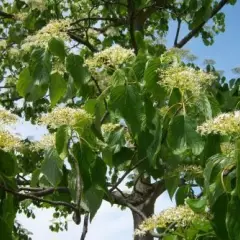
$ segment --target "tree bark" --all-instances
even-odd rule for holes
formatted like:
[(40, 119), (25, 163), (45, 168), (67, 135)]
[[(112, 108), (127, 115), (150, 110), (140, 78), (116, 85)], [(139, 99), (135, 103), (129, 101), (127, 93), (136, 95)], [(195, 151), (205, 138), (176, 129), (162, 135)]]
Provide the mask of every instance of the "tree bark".
[[(141, 205), (137, 207), (141, 212), (143, 212), (146, 217), (149, 217), (153, 215), (154, 213), (154, 208), (155, 202), (150, 202), (150, 204), (146, 206), (143, 206), (146, 204), (141, 204)], [(142, 222), (144, 219), (136, 213), (137, 212), (132, 211), (134, 226), (134, 232)], [(154, 238), (149, 234), (148, 234), (144, 236), (134, 236), (134, 240), (153, 240)]]
[[(136, 198), (137, 194), (141, 195), (142, 198), (143, 196), (145, 200), (141, 204), (135, 205), (136, 208), (146, 216), (146, 218), (147, 218), (151, 217), (154, 213), (154, 209), (156, 200), (165, 190), (165, 186), (164, 181), (160, 181), (155, 183), (156, 184), (148, 184), (150, 183), (150, 179), (144, 179), (144, 181), (138, 180), (133, 192), (134, 192)], [(144, 220), (142, 216), (139, 215), (136, 211), (132, 210), (131, 209), (132, 213), (134, 226), (134, 232)], [(154, 238), (151, 234), (147, 234), (144, 236), (134, 236), (134, 240), (154, 240)]]

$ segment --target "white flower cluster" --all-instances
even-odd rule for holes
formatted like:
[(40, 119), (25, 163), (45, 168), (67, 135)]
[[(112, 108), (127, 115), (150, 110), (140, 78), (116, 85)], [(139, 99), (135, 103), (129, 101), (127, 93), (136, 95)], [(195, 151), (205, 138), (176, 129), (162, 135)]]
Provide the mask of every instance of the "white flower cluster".
[(118, 45), (115, 45), (102, 51), (97, 53), (95, 53), (93, 57), (86, 60), (85, 63), (89, 68), (91, 71), (95, 71), (101, 68), (111, 68), (115, 69), (116, 68), (120, 65), (128, 61), (135, 56), (133, 50), (125, 49)]
[(65, 41), (69, 40), (69, 38), (67, 34), (67, 30), (70, 26), (71, 21), (68, 19), (65, 19), (61, 20), (52, 20), (45, 26), (41, 29), (34, 35), (28, 36), (24, 41), (24, 42), (21, 47), (22, 50), (28, 52), (32, 47), (37, 46), (42, 47), (46, 47), (48, 46), (48, 42), (50, 41), (52, 37), (57, 37)]
[(108, 133), (116, 130), (121, 128), (121, 125), (120, 124), (106, 123), (108, 124), (103, 124), (101, 127), (101, 128), (104, 133)]
[(16, 136), (12, 134), (8, 131), (6, 130), (0, 129), (0, 149), (2, 149), (6, 151), (17, 150), (21, 148), (22, 146), (21, 139)]
[(9, 111), (3, 108), (0, 108), (0, 123), (1, 125), (6, 124), (11, 124), (16, 123), (18, 118), (17, 117), (15, 114), (13, 114)]
[(45, 125), (49, 126), (53, 128), (57, 128), (63, 125), (75, 126), (77, 125), (82, 126), (89, 125), (92, 121), (92, 116), (85, 111), (86, 110), (81, 109), (66, 107), (57, 107), (51, 112), (43, 116), (39, 119), (39, 123)]
[(25, 0), (26, 3), (33, 9), (37, 9), (41, 11), (44, 11), (46, 8), (47, 1), (45, 0)]
[(0, 107), (0, 126), (1, 124), (0, 133), (0, 149), (2, 149), (6, 151), (15, 150), (17, 150), (22, 146), (21, 139), (3, 128), (6, 125), (13, 124), (17, 122), (18, 118), (17, 116), (13, 114), (9, 111), (5, 109)]
[(194, 96), (198, 96), (205, 90), (207, 86), (211, 85), (212, 83), (216, 78), (215, 76), (209, 73), (207, 73), (201, 70), (196, 70), (192, 68), (184, 66), (175, 66), (177, 67), (172, 66), (164, 70), (159, 69), (161, 79), (159, 82), (159, 84), (164, 86), (168, 89), (179, 88), (181, 92), (189, 92)]
[(39, 140), (41, 141), (33, 142), (30, 148), (35, 151), (45, 150), (47, 149), (55, 146), (55, 141), (56, 143), (55, 139), (56, 135), (54, 134), (47, 134), (49, 135), (45, 135)]
[(202, 166), (192, 165), (185, 165), (177, 167), (175, 171), (181, 173), (185, 173), (196, 176), (198, 175), (202, 175), (203, 171), (204, 170), (200, 167)]
[(197, 214), (192, 211), (188, 206), (182, 205), (174, 208), (170, 208), (163, 211), (158, 215), (155, 215), (149, 218), (143, 222), (135, 232), (135, 235), (144, 235), (148, 232), (153, 230), (159, 227), (160, 228), (167, 228), (170, 224), (174, 224), (174, 227), (182, 227), (184, 228), (188, 226), (195, 220), (200, 220), (205, 221), (204, 215), (202, 214)]
[(14, 17), (16, 20), (23, 21), (27, 18), (28, 14), (29, 13), (23, 12), (22, 13), (18, 13), (14, 15)]
[(0, 49), (5, 49), (7, 46), (7, 41), (5, 40), (0, 40)]
[(201, 125), (197, 127), (197, 131), (202, 135), (206, 135), (211, 133), (216, 134), (233, 136), (238, 135), (240, 134), (240, 111), (234, 111), (236, 112), (227, 113), (223, 113), (214, 118), (207, 121)]

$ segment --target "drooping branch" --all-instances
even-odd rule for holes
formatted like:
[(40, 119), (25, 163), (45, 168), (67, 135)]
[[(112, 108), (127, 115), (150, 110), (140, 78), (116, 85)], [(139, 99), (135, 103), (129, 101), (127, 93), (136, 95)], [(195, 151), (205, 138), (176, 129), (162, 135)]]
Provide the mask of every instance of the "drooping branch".
[(76, 206), (70, 203), (65, 202), (61, 201), (55, 201), (44, 199), (43, 199), (32, 194), (24, 194), (8, 188), (3, 185), (0, 185), (0, 188), (4, 190), (4, 191), (9, 193), (17, 197), (19, 197), (19, 200), (22, 201), (26, 199), (30, 199), (35, 201), (49, 204), (53, 206), (64, 206), (68, 208), (73, 209), (75, 211), (77, 210)]
[(49, 188), (37, 188), (25, 187), (21, 187), (17, 189), (20, 191), (31, 192), (31, 196), (32, 195), (39, 197), (43, 197), (51, 194), (55, 192), (64, 193), (70, 193), (69, 189), (66, 187)]
[(83, 229), (82, 234), (80, 240), (85, 240), (86, 234), (87, 236), (88, 228), (89, 214), (87, 213), (86, 215), (85, 213), (83, 225)]
[[(81, 177), (79, 164), (78, 160), (70, 150), (69, 153), (69, 157), (72, 158), (74, 166), (74, 168), (76, 172), (76, 201), (75, 199), (76, 208), (77, 208), (73, 216), (73, 219), (76, 224), (79, 225), (81, 221), (81, 216), (80, 211), (81, 207), (80, 206), (82, 190), (82, 181)], [(70, 140), (69, 142), (69, 148), (70, 146)]]
[(202, 28), (208, 21), (210, 19), (214, 17), (228, 2), (228, 0), (221, 0), (214, 8), (210, 16), (207, 20), (205, 20), (200, 24), (189, 32), (182, 40), (175, 45), (175, 47), (180, 48), (181, 48), (193, 38)]

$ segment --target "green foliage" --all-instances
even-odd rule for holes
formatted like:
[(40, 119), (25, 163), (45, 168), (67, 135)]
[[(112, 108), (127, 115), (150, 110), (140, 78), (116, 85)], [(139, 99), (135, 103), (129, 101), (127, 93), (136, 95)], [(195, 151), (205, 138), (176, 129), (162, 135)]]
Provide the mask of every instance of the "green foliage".
[[(200, 36), (206, 45), (213, 44), (215, 35), (225, 31), (225, 14), (220, 12), (222, 1), (200, 1), (194, 0), (174, 1), (129, 1), (125, 0), (117, 1), (9, 1), (3, 0), (0, 5), (0, 49), (1, 53), (0, 66), (0, 105), (16, 114), (24, 120), (30, 121), (34, 124), (45, 124), (41, 117), (55, 111), (47, 125), (50, 137), (38, 142), (22, 138), (18, 145), (10, 146), (15, 136), (8, 134), (0, 129), (0, 232), (3, 239), (28, 239), (29, 233), (20, 226), (15, 220), (17, 212), (25, 214), (29, 217), (35, 217), (30, 208), (31, 203), (38, 208), (51, 207), (55, 208), (54, 219), (62, 218), (49, 226), (52, 231), (67, 230), (66, 217), (71, 214), (78, 224), (82, 214), (89, 214), (91, 222), (104, 200), (125, 207), (138, 207), (167, 190), (171, 199), (175, 197), (177, 206), (186, 205), (194, 214), (202, 216), (204, 221), (195, 220), (183, 227), (170, 222), (161, 228), (155, 226), (165, 240), (187, 239), (192, 240), (206, 240), (210, 239), (239, 240), (240, 224), (239, 214), (240, 180), (239, 133), (227, 137), (215, 132), (201, 136), (197, 130), (200, 125), (222, 113), (232, 112), (239, 109), (240, 94), (239, 89), (240, 79), (233, 79), (228, 82), (225, 77), (220, 77), (212, 63), (207, 65), (205, 72), (217, 77), (211, 82), (203, 82), (201, 89), (196, 89), (198, 78), (193, 76), (199, 68), (191, 60), (187, 60), (189, 53), (179, 50), (194, 37)], [(190, 31), (186, 38), (175, 40), (174, 49), (169, 50), (158, 40), (167, 35), (170, 21), (183, 22)], [(185, 81), (177, 71), (174, 76), (164, 76), (165, 70), (181, 68), (187, 66), (191, 69), (192, 78), (187, 85), (181, 87), (181, 81)], [(0, 110), (1, 128), (8, 124), (5, 117)], [(127, 192), (118, 189), (124, 182), (131, 191)], [(178, 85), (171, 86), (171, 80), (179, 76)], [(214, 24), (208, 27), (203, 24), (211, 18)], [(226, 152), (223, 147), (226, 143), (233, 148)], [(102, 51), (110, 47), (111, 52), (106, 55)], [(236, 1), (231, 0), (224, 3), (234, 5)], [(199, 94), (192, 90), (199, 90)]]

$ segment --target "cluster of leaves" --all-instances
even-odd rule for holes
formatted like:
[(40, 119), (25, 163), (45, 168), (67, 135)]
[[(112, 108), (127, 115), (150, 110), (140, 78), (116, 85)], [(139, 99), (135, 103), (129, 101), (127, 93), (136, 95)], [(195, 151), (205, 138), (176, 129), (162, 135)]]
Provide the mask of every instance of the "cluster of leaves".
[[(191, 30), (199, 28), (196, 33), (201, 34), (206, 44), (213, 44), (213, 33), (224, 31), (224, 15), (215, 10), (214, 19), (215, 26), (210, 30), (198, 27), (213, 15), (213, 11), (218, 4), (227, 4), (223, 1), (156, 1), (156, 6), (150, 1), (137, 1), (132, 6), (130, 1), (57, 1), (43, 1), (41, 8), (37, 8), (34, 3), (16, 0), (12, 4), (4, 0), (0, 6), (1, 28), (1, 38), (6, 39), (6, 47), (2, 50), (0, 77), (3, 85), (0, 103), (20, 116), (33, 122), (45, 113), (51, 112), (56, 105), (60, 105), (83, 111), (92, 118), (78, 120), (75, 124), (66, 123), (54, 127), (48, 126), (50, 132), (55, 134), (55, 144), (46, 149), (38, 150), (31, 147), (32, 143), (24, 139), (22, 149), (7, 152), (0, 149), (0, 231), (4, 239), (14, 239), (13, 235), (27, 234), (25, 231), (16, 230), (16, 213), (23, 210), (29, 217), (34, 216), (29, 208), (29, 198), (34, 206), (41, 208), (52, 206), (56, 207), (55, 218), (66, 217), (72, 213), (74, 221), (79, 225), (81, 214), (90, 213), (90, 221), (95, 216), (103, 200), (129, 207), (127, 195), (120, 196), (115, 191), (122, 180), (120, 176), (122, 171), (127, 175), (134, 170), (134, 175), (127, 184), (134, 193), (139, 177), (144, 176), (154, 179), (154, 183), (163, 182), (171, 198), (175, 196), (177, 205), (187, 204), (197, 213), (205, 212), (209, 207), (209, 224), (192, 223), (188, 228), (179, 230), (159, 229), (160, 234), (164, 233), (164, 239), (211, 239), (238, 240), (240, 219), (237, 214), (239, 202), (239, 143), (237, 142), (235, 159), (223, 154), (220, 147), (221, 143), (233, 140), (215, 135), (201, 136), (196, 130), (197, 126), (223, 112), (228, 112), (239, 109), (239, 79), (233, 79), (228, 83), (224, 77), (220, 77), (213, 66), (208, 65), (205, 71), (216, 76), (216, 80), (197, 96), (192, 96), (190, 91), (183, 91), (180, 87), (168, 88), (161, 84), (161, 72), (174, 66), (188, 67), (196, 71), (200, 69), (192, 63), (182, 62), (178, 51), (166, 51), (165, 46), (157, 43), (156, 36), (163, 36), (167, 33), (169, 20), (185, 21)], [(70, 40), (66, 41), (54, 35), (45, 46), (35, 46), (28, 52), (22, 52), (20, 48), (27, 36), (35, 34), (40, 29), (48, 24), (51, 19), (61, 19), (69, 17), (73, 24), (67, 32)], [(94, 73), (88, 67), (86, 59), (95, 58), (93, 52), (112, 46), (115, 42), (126, 48), (134, 48), (136, 55), (124, 63), (114, 66), (100, 68)], [(64, 221), (55, 223), (50, 227), (54, 232), (68, 228)], [(127, 31), (129, 12), (134, 10), (138, 13)], [(180, 47), (185, 44), (186, 40), (178, 42), (176, 38), (175, 46)], [(201, 190), (202, 199), (197, 197), (195, 187)], [(73, 40), (85, 46), (80, 48), (73, 45)], [(195, 168), (203, 170), (203, 175), (194, 171)], [(12, 47), (19, 50), (13, 57)], [(20, 20), (19, 14), (24, 14), (24, 19)], [(99, 33), (104, 34), (102, 39), (98, 37)], [(130, 30), (133, 24), (137, 29)], [(23, 98), (23, 103), (17, 101)], [(229, 1), (232, 5), (236, 1)], [(193, 171), (188, 171), (193, 166)]]

